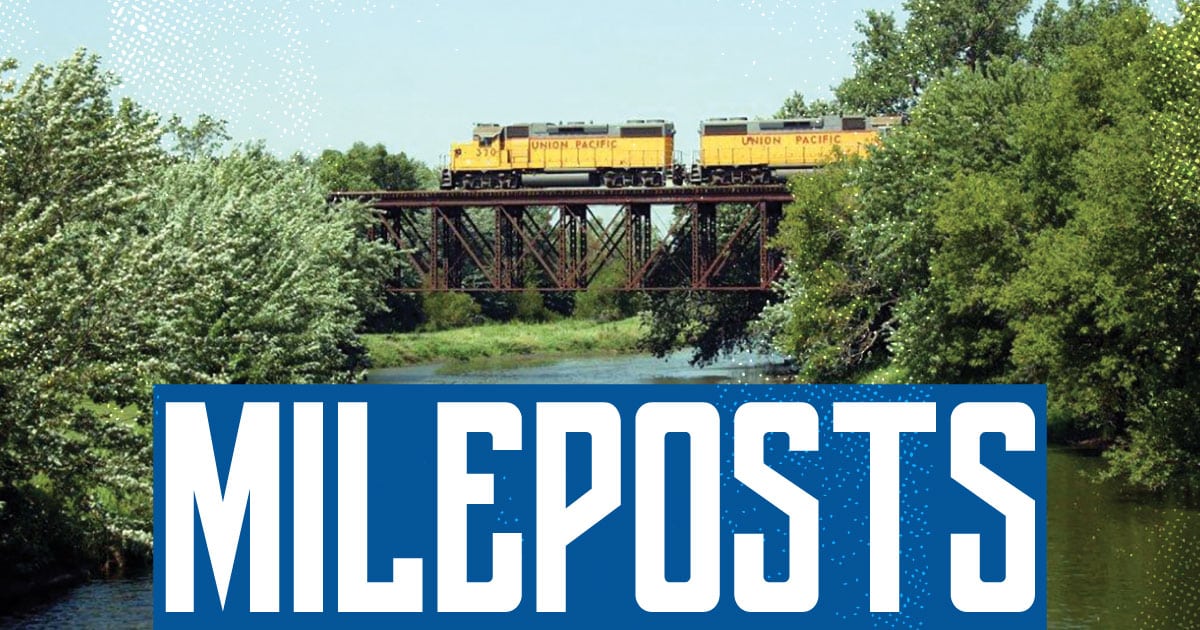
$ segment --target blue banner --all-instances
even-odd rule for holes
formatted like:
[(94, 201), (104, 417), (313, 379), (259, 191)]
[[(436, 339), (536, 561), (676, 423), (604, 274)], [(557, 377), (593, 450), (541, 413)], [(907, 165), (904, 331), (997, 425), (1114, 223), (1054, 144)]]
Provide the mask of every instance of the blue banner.
[(880, 627), (1046, 627), (1046, 503), (1045, 387), (1041, 386), (483, 386), (160, 386), (155, 388), (155, 624), (164, 627), (211, 627), (216, 624), (439, 628), (645, 628), (684, 624), (689, 628)]

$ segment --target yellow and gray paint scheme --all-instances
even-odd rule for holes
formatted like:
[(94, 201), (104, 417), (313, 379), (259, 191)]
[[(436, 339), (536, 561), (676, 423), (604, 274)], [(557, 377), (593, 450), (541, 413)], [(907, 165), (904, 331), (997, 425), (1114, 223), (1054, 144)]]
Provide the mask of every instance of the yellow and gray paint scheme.
[(661, 120), (632, 120), (622, 124), (564, 123), (526, 123), (503, 126), (492, 124), (476, 124), (471, 142), (452, 144), (448, 166), (442, 173), (441, 188), (500, 188), (602, 186), (612, 187), (635, 186), (664, 186), (667, 182), (682, 183), (684, 174), (674, 155), (674, 124)]
[(698, 160), (691, 167), (689, 179), (691, 184), (722, 185), (768, 183), (782, 181), (802, 171), (818, 168), (841, 155), (865, 155), (866, 147), (877, 142), (882, 131), (900, 122), (899, 117), (825, 116), (824, 117), (762, 120), (750, 120), (743, 118), (717, 118), (704, 121), (700, 127), (700, 147)]
[(623, 124), (564, 123), (476, 124), (471, 142), (452, 143), (448, 166), (441, 175), (441, 188), (610, 187), (684, 185), (729, 185), (779, 182), (802, 171), (818, 168), (842, 154), (863, 154), (888, 127), (901, 123), (899, 117), (828, 116), (812, 118), (752, 120), (741, 118), (714, 118), (701, 123), (699, 156), (687, 175), (674, 149), (675, 125), (663, 120), (631, 120)]

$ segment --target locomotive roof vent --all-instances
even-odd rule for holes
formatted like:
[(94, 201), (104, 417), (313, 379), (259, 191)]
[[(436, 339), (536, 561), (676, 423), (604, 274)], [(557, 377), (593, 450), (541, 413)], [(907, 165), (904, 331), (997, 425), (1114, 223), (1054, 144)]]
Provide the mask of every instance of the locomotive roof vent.
[(743, 120), (726, 118), (722, 119), (713, 119), (703, 122), (701, 126), (701, 133), (704, 135), (742, 135), (748, 132), (748, 124)]
[(631, 120), (623, 125), (614, 125), (612, 129), (621, 137), (631, 138), (644, 137), (664, 137), (675, 136), (674, 124), (663, 121), (643, 120)]
[(865, 130), (867, 127), (867, 121), (865, 117), (859, 116), (848, 116), (842, 118), (842, 128), (845, 130)]
[(600, 125), (585, 123), (574, 122), (556, 125), (552, 124), (545, 126), (544, 130), (538, 130), (538, 135), (544, 134), (547, 135), (578, 135), (601, 136), (608, 135), (610, 131), (609, 125), (605, 124)]
[(819, 129), (823, 127), (823, 121), (818, 118), (805, 118), (801, 119), (777, 119), (754, 121), (751, 127), (755, 127), (760, 131), (787, 131), (796, 130)]

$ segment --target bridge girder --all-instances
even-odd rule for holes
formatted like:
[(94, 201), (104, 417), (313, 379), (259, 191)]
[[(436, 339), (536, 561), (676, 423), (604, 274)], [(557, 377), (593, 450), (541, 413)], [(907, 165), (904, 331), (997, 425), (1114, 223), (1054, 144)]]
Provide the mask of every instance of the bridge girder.
[[(631, 291), (767, 291), (782, 272), (782, 257), (769, 246), (790, 195), (784, 186), (737, 186), (628, 189), (569, 189), (414, 192), (383, 191), (334, 193), (330, 201), (354, 199), (363, 201), (378, 211), (381, 225), (371, 230), (371, 237), (385, 239), (403, 251), (419, 280), (415, 283), (394, 283), (389, 289), (397, 292), (495, 291), (582, 291), (592, 285), (601, 271), (612, 264), (622, 271), (622, 281), (605, 289)], [(611, 207), (607, 213), (597, 213), (595, 206)], [(660, 230), (670, 216), (670, 228)]]

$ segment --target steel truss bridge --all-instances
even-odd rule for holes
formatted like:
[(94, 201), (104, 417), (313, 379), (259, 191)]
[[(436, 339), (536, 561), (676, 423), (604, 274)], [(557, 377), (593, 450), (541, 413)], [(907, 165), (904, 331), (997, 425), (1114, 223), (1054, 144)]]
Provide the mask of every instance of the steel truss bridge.
[[(781, 218), (783, 205), (793, 200), (785, 185), (749, 185), (657, 188), (469, 190), (417, 192), (376, 191), (332, 193), (329, 200), (361, 200), (376, 210), (381, 222), (371, 230), (371, 238), (384, 238), (403, 251), (419, 278), (394, 281), (391, 291), (578, 291), (587, 289), (605, 268), (618, 264), (624, 278), (614, 287), (610, 277), (605, 287), (631, 291), (695, 290), (700, 291), (760, 291), (769, 289), (782, 272), (782, 257), (768, 246)], [(609, 207), (599, 214), (593, 207)]]

